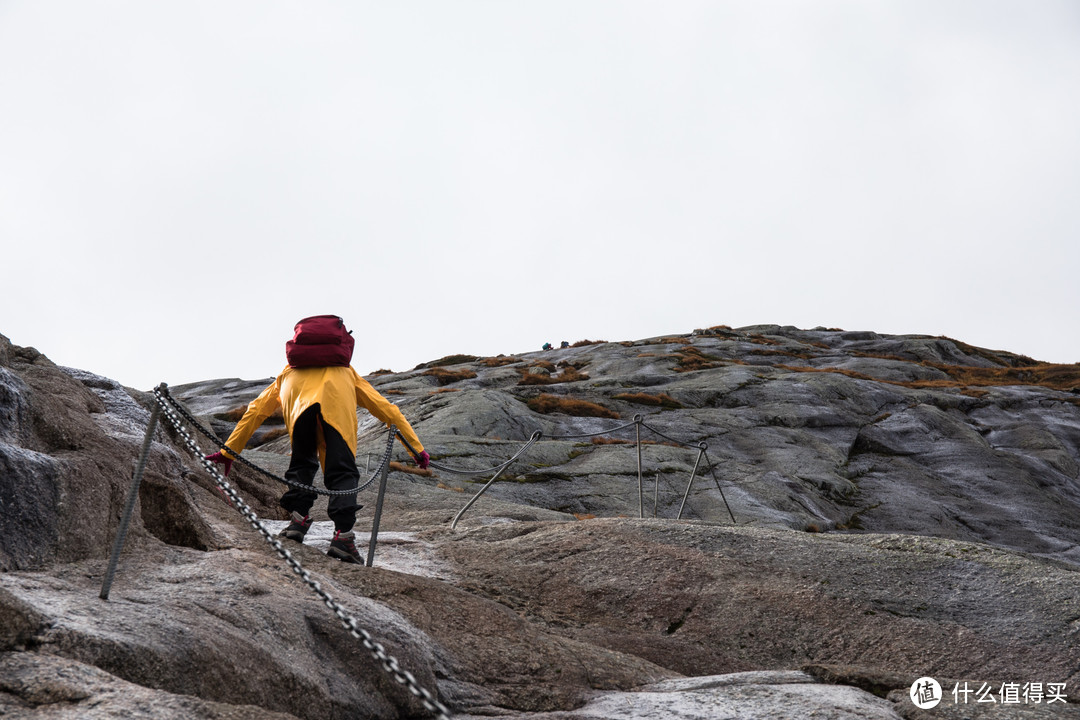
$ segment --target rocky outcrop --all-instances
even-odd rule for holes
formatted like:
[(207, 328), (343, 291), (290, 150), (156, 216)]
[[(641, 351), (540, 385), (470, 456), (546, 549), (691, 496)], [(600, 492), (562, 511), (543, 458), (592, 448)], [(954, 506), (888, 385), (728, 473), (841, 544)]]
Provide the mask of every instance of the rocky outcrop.
[(0, 652), (0, 715), (13, 718), (46, 717), (56, 720), (96, 720), (100, 718), (129, 718), (150, 717), (166, 720), (181, 720), (185, 718), (203, 718), (207, 720), (295, 720), (296, 716), (272, 711), (258, 706), (241, 706), (207, 701), (190, 695), (169, 693), (122, 680), (94, 666), (53, 655), (28, 652)]
[[(0, 536), (0, 570), (11, 570), (106, 556), (118, 523), (149, 415), (147, 396), (91, 373), (58, 367), (32, 348), (17, 348), (0, 335)], [(224, 516), (222, 509), (207, 502), (212, 484), (191, 460), (177, 451), (164, 428), (156, 436), (140, 495), (143, 499), (133, 527), (132, 543), (139, 544), (149, 535), (167, 543), (203, 549), (217, 548), (228, 542), (229, 524), (216, 526), (211, 518)]]
[[(728, 505), (738, 524), (829, 531), (904, 532), (983, 542), (1080, 563), (1080, 366), (1047, 366), (1016, 355), (983, 350), (944, 338), (760, 326), (735, 330), (725, 328), (627, 343), (609, 343), (461, 363), (477, 377), (440, 387), (420, 370), (372, 379), (404, 409), (433, 454), (447, 465), (482, 468), (506, 459), (537, 429), (550, 437), (601, 432), (641, 416), (651, 430), (644, 430), (643, 464), (645, 513), (676, 517), (702, 441), (708, 444), (708, 455), (687, 501), (683, 517), (730, 523)], [(638, 466), (632, 444), (594, 444), (587, 439), (543, 440), (489, 492), (494, 497), (578, 515), (639, 515)], [(595, 404), (619, 413), (620, 420), (576, 416), (572, 408), (547, 414), (532, 412), (528, 402), (541, 394)], [(558, 375), (569, 367), (582, 379), (544, 385), (522, 384), (529, 372), (549, 366)], [(634, 428), (610, 434), (611, 441), (634, 441)], [(443, 479), (469, 491), (477, 485), (449, 476)], [(671, 438), (691, 447), (672, 447)]]
[[(329, 529), (318, 524), (305, 545), (289, 547), (311, 576), (459, 717), (559, 718), (744, 717), (924, 718), (906, 693), (920, 675), (970, 684), (1039, 681), (1077, 687), (1078, 591), (1076, 506), (1079, 428), (1073, 366), (1052, 366), (943, 339), (767, 326), (580, 347), (501, 358), (455, 357), (371, 380), (402, 408), (439, 464), (463, 468), (488, 468), (508, 458), (538, 428), (545, 434), (451, 531), (448, 523), (487, 476), (391, 474), (375, 568), (344, 565), (323, 555)], [(0, 714), (31, 718), (423, 717), (428, 715), (221, 497), (167, 427), (158, 431), (127, 546), (108, 603), (96, 597), (150, 406), (149, 396), (84, 371), (56, 367), (37, 352), (0, 341)], [(221, 436), (266, 381), (227, 380), (175, 387), (172, 392)], [(273, 529), (279, 484), (237, 465), (229, 479)], [(276, 473), (287, 463), (288, 442), (270, 427), (245, 454)], [(993, 717), (1076, 717), (1075, 704), (998, 706)], [(643, 505), (650, 516), (655, 481), (657, 518), (640, 519), (635, 428), (611, 429), (643, 416)], [(360, 430), (360, 465), (381, 452), (385, 431), (364, 415)], [(674, 520), (701, 441), (709, 447), (680, 522)], [(990, 717), (947, 700), (932, 717)], [(375, 494), (366, 490), (358, 530), (370, 526)]]

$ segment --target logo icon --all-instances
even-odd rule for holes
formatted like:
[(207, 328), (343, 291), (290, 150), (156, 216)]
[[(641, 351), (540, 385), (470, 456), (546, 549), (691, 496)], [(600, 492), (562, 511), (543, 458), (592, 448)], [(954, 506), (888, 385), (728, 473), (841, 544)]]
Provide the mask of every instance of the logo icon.
[(942, 690), (940, 684), (934, 679), (930, 677), (921, 677), (912, 684), (910, 691), (910, 696), (913, 703), (920, 709), (931, 709), (937, 706), (942, 700)]

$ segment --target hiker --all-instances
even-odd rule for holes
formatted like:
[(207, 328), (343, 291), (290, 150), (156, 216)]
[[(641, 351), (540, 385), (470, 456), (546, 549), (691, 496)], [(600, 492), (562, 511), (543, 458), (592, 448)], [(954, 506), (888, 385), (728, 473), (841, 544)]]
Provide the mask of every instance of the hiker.
[(542, 347), (543, 352), (544, 351), (548, 351), (553, 349), (551, 344), (547, 342), (545, 342)]
[[(226, 476), (236, 454), (242, 451), (256, 429), (276, 410), (281, 409), (291, 440), (292, 456), (285, 478), (311, 487), (321, 462), (327, 490), (345, 490), (358, 487), (360, 476), (355, 460), (357, 439), (357, 406), (361, 406), (388, 426), (394, 424), (410, 446), (419, 454), (415, 459), (420, 468), (427, 469), (430, 458), (412, 428), (397, 406), (388, 401), (351, 367), (353, 339), (338, 316), (316, 316), (298, 321), (294, 338), (285, 345), (288, 365), (260, 395), (250, 403), (222, 450), (207, 456), (207, 460), (224, 464)], [(362, 563), (354, 541), (353, 528), (358, 508), (355, 493), (329, 496), (328, 513), (336, 528), (327, 555), (346, 562)], [(312, 522), (309, 512), (317, 496), (315, 492), (290, 486), (278, 502), (290, 515), (291, 522), (278, 536), (302, 543)]]
[(560, 349), (566, 349), (570, 347), (570, 343), (569, 342), (564, 340), (565, 341), (561, 341)]

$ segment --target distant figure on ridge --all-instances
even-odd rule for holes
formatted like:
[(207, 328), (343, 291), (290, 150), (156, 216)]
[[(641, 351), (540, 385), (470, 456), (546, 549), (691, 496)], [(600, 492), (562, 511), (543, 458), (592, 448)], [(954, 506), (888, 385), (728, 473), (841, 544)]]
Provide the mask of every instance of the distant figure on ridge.
[[(285, 478), (311, 487), (321, 461), (327, 490), (346, 490), (359, 487), (360, 474), (355, 461), (357, 437), (357, 405), (361, 406), (388, 426), (394, 424), (418, 455), (415, 459), (420, 468), (427, 468), (430, 458), (399, 408), (387, 400), (350, 366), (355, 341), (339, 316), (324, 315), (302, 319), (295, 326), (294, 338), (286, 343), (287, 366), (269, 387), (250, 403), (225, 444), (225, 449), (207, 456), (208, 460), (224, 464), (226, 476), (237, 453), (241, 452), (259, 426), (280, 407), (291, 439), (292, 457)], [(328, 515), (335, 525), (335, 532), (327, 555), (346, 562), (362, 563), (354, 541), (353, 528), (359, 506), (355, 493), (329, 496)], [(312, 523), (309, 512), (318, 494), (291, 486), (280, 499), (280, 506), (291, 513), (291, 523), (278, 535), (301, 543)]]
[(565, 340), (561, 342), (560, 348), (563, 349), (569, 348), (570, 346), (569, 342)]
[(547, 351), (552, 349), (552, 345), (546, 341), (542, 347), (542, 351)]

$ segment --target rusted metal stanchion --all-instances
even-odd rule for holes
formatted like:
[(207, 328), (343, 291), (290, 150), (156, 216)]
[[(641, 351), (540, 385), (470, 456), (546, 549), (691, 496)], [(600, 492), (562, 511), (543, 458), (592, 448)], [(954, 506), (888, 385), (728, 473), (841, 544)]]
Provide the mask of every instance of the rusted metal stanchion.
[(154, 433), (158, 422), (160, 411), (160, 406), (156, 402), (152, 409), (149, 422), (129, 491), (125, 508), (117, 532), (114, 542), (112, 552), (99, 597), (104, 600), (108, 600), (111, 587), (119, 559), (136, 501), (150, 450)]
[(697, 458), (688, 483), (682, 499), (677, 519), (681, 519), (683, 512), (691, 487), (696, 475), (699, 466), (705, 454), (707, 447), (706, 443), (702, 442), (699, 445), (699, 454)]
[(657, 518), (658, 496), (658, 487), (659, 483), (660, 471), (658, 470), (655, 476), (654, 489), (654, 499), (653, 518)]
[(643, 501), (642, 457), (640, 430), (641, 429), (642, 415), (635, 415), (634, 420), (635, 426), (637, 453), (638, 481), (639, 499), (639, 518), (644, 518)]
[[(383, 464), (378, 494), (369, 543), (366, 565), (370, 568), (373, 564), (373, 559), (375, 552), (385, 493), (389, 468), (389, 462), (384, 462)], [(387, 441), (387, 459), (392, 450), (393, 444), (397, 431), (396, 426), (391, 425)]]

